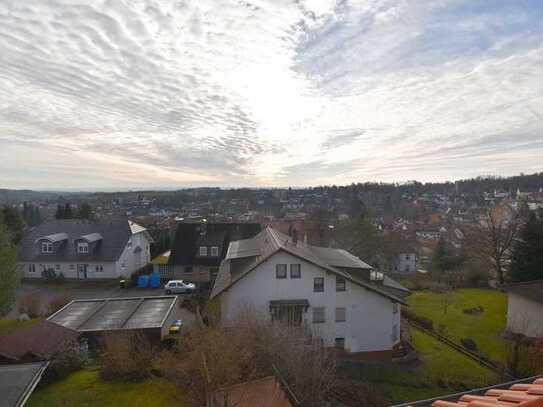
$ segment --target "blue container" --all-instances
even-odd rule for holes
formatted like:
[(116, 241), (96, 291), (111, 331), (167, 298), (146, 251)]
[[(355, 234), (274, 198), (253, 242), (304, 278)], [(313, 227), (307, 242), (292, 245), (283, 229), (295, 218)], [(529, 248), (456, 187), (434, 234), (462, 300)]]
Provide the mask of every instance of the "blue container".
[(158, 273), (155, 272), (150, 275), (149, 283), (152, 288), (159, 288), (160, 284), (160, 277)]
[(141, 288), (147, 288), (149, 283), (149, 276), (145, 275), (140, 275), (138, 278), (138, 287)]

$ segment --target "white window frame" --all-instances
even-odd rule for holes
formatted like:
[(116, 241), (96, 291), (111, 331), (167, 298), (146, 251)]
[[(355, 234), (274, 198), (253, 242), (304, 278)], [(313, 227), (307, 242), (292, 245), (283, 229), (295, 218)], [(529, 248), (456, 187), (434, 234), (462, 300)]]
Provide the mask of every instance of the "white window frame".
[[(89, 244), (86, 242), (78, 242), (77, 247), (77, 252), (83, 254), (88, 254), (89, 252)], [(81, 250), (84, 248), (85, 248), (85, 250)]]
[(317, 323), (325, 323), (326, 321), (326, 314), (325, 307), (313, 307), (312, 312), (312, 323), (316, 324)]
[(199, 249), (199, 256), (204, 257), (206, 257), (208, 254), (207, 246), (200, 246)]
[(217, 246), (212, 246), (211, 249), (211, 256), (214, 257), (218, 257), (219, 255), (219, 247)]
[[(301, 265), (300, 263), (296, 263), (294, 264), (290, 264), (290, 278), (293, 279), (301, 279)], [(297, 271), (297, 276), (293, 277), (293, 270), (296, 274)]]
[(36, 271), (36, 269), (35, 264), (29, 264), (29, 272), (31, 273), (35, 273)]
[(42, 247), (41, 245), (42, 253), (53, 253), (53, 243), (49, 241), (42, 241)]

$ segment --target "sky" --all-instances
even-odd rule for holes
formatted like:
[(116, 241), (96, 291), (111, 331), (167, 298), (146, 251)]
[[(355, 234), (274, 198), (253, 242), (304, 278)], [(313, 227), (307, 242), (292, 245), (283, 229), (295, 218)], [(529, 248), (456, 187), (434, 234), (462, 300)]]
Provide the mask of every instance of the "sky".
[(0, 0), (0, 188), (104, 190), (180, 188), (194, 186), (249, 187), (304, 186), (372, 181), (444, 181), (483, 175), (510, 175), (543, 171), (543, 1), (537, 0), (87, 0)]

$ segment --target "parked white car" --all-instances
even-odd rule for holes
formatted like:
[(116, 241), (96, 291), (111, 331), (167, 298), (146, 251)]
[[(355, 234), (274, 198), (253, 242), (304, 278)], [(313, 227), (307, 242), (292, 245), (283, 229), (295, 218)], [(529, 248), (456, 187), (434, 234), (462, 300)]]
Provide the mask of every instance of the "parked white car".
[(170, 280), (164, 287), (165, 293), (166, 295), (173, 294), (192, 294), (196, 287), (194, 283), (186, 283), (182, 280)]

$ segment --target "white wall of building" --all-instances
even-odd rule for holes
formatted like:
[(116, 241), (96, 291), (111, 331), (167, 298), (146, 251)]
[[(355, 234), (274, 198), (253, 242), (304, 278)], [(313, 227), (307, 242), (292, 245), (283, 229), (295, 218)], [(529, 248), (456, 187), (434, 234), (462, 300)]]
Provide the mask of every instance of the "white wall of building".
[[(116, 263), (116, 268), (118, 273), (117, 278), (121, 275), (128, 277), (132, 275), (136, 271), (150, 262), (150, 242), (146, 233), (141, 232), (131, 236), (131, 238), (127, 244), (121, 255)], [(134, 253), (134, 251), (139, 246), (142, 250), (138, 253)]]
[(538, 338), (543, 337), (543, 304), (531, 300), (513, 293), (508, 293), (508, 300), (507, 329), (512, 332), (524, 334), (529, 337)]
[[(224, 322), (235, 321), (240, 313), (249, 310), (256, 313), (262, 318), (270, 319), (269, 302), (273, 300), (305, 299), (309, 301), (310, 307), (304, 315), (304, 322), (312, 331), (314, 335), (322, 338), (326, 346), (334, 346), (335, 338), (345, 338), (345, 350), (352, 352), (370, 352), (390, 350), (399, 341), (400, 321), (400, 307), (395, 307), (392, 300), (353, 283), (346, 281), (346, 291), (336, 292), (336, 275), (280, 250), (261, 265), (220, 295), (221, 305), (221, 317)], [(291, 279), (289, 269), (286, 279), (276, 279), (276, 264), (301, 264), (301, 279)], [(325, 323), (312, 323), (314, 307), (325, 307)], [(335, 322), (336, 307), (346, 307), (346, 322)], [(324, 292), (314, 292), (314, 277), (324, 277)]]

